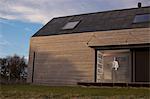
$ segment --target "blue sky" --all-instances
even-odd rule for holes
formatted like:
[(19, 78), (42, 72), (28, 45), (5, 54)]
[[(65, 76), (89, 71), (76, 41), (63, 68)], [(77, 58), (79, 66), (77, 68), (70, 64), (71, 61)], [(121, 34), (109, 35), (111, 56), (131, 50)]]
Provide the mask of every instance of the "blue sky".
[(19, 54), (17, 55), (28, 57), (29, 49), (29, 45), (30, 37), (35, 33), (43, 26), (54, 17), (55, 17), (78, 14), (85, 13), (96, 12), (109, 10), (120, 9), (137, 7), (137, 2), (142, 2), (143, 7), (144, 6), (150, 6), (150, 0), (0, 0), (0, 57), (4, 57), (10, 55)]

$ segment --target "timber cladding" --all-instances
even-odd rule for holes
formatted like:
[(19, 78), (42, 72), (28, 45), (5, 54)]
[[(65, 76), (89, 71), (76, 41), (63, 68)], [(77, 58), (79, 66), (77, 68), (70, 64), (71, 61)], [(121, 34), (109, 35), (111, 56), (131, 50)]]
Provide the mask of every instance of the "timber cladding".
[[(150, 43), (150, 32), (149, 34), (150, 29), (148, 28), (142, 28), (138, 29), (133, 29), (117, 30), (107, 31), (95, 32), (67, 34), (59, 35), (46, 36), (36, 37), (32, 37), (30, 43), (30, 50), (28, 70), (29, 71), (28, 82), (32, 82), (32, 76), (33, 78), (33, 83), (39, 84), (60, 85), (74, 85), (78, 83), (76, 82), (94, 82), (95, 67), (95, 50), (89, 47), (90, 46), (97, 46), (118, 45), (138, 44), (149, 43)], [(34, 64), (34, 72), (32, 72), (33, 70), (33, 62)], [(35, 57), (34, 57), (34, 53), (35, 53)]]

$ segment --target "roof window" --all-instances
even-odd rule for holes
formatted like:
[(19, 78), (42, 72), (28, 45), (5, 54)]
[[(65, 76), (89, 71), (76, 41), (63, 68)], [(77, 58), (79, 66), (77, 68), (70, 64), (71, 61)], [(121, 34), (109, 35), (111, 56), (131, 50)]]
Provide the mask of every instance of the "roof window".
[(133, 22), (135, 23), (146, 22), (150, 22), (150, 14), (142, 14), (140, 15), (136, 15)]
[(75, 21), (73, 22), (67, 22), (69, 23), (65, 24), (64, 28), (63, 26), (62, 29), (72, 29), (76, 27), (79, 22), (80, 21)]

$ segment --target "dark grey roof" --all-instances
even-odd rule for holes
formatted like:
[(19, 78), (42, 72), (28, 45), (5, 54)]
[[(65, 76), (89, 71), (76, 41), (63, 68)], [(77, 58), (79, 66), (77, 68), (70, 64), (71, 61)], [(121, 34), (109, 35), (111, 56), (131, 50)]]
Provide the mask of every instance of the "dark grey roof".
[[(62, 17), (54, 18), (43, 27), (35, 34), (32, 36), (44, 36), (55, 35), (62, 34), (79, 33), (87, 32), (100, 31), (117, 30), (124, 29), (139, 28), (143, 28), (150, 27), (149, 22), (137, 23), (133, 23), (133, 21), (136, 15), (141, 14), (149, 14), (150, 12), (150, 6), (146, 7), (138, 8), (125, 9), (119, 10), (108, 11), (100, 12), (85, 14), (77, 15)], [(61, 28), (69, 22), (73, 22), (76, 21), (80, 21), (80, 23), (73, 29), (64, 30)]]

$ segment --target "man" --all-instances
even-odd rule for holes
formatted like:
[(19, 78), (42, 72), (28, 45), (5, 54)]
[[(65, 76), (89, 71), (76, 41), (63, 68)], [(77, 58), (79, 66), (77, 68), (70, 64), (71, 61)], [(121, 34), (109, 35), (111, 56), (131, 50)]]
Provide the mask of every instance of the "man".
[(116, 61), (116, 57), (114, 57), (112, 64), (112, 79), (113, 83), (116, 82), (117, 82), (117, 71), (119, 67), (119, 64), (117, 60)]

